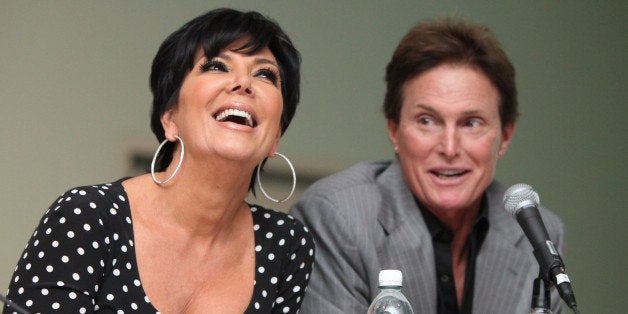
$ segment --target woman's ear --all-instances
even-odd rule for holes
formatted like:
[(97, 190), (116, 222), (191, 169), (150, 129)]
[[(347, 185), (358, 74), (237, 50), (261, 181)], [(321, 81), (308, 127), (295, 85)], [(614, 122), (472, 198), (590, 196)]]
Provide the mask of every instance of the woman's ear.
[(270, 150), (269, 149), (268, 157), (272, 158), (273, 157), (274, 157), (280, 143), (281, 133), (282, 131), (280, 127), (279, 129), (276, 136), (274, 140), (274, 142)]
[(175, 136), (178, 135), (178, 129), (175, 122), (174, 122), (173, 118), (175, 110), (174, 107), (169, 109), (161, 116), (160, 120), (164, 129), (164, 134), (167, 140), (170, 141), (174, 141), (176, 140)]

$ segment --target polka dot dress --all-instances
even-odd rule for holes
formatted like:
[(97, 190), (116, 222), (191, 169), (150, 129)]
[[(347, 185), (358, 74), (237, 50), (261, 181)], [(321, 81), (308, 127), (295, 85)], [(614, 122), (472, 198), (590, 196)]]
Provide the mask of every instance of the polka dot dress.
[[(109, 184), (75, 188), (61, 196), (45, 213), (19, 261), (9, 286), (8, 298), (32, 313), (158, 313), (144, 292), (137, 268), (131, 214), (126, 194), (120, 180)], [(314, 247), (312, 237), (301, 223), (289, 215), (256, 206), (251, 206), (254, 225), (256, 266), (253, 296), (245, 313), (297, 313), (304, 295), (314, 258)], [(6, 306), (3, 313), (16, 313)]]

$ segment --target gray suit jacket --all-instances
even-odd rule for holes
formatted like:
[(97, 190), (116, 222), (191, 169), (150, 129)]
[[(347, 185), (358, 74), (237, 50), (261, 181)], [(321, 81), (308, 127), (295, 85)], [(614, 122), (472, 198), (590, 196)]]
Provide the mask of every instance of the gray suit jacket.
[[(431, 237), (411, 192), (403, 180), (399, 164), (397, 160), (382, 162), (363, 162), (343, 171), (321, 180), (311, 186), (291, 209), (291, 214), (301, 220), (313, 233), (316, 245), (316, 254), (314, 268), (300, 313), (366, 313), (369, 304), (378, 292), (378, 274), (381, 269), (400, 269), (403, 273), (403, 292), (412, 304), (415, 313), (437, 313), (437, 299), (434, 256)], [(473, 313), (529, 313), (533, 281), (538, 275), (538, 265), (532, 253), (533, 249), (514, 218), (503, 209), (502, 200), (505, 187), (494, 181), (487, 190), (489, 225), (489, 230), (477, 257), (474, 290)], [(545, 209), (541, 209), (542, 217), (551, 238), (562, 253), (563, 237), (563, 224), (557, 217)], [(554, 290), (552, 294), (553, 313), (562, 313), (562, 302)]]

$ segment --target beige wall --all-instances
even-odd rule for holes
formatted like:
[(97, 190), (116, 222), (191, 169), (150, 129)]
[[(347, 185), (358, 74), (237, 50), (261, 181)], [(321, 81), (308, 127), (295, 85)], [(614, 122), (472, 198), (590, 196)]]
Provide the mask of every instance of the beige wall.
[(291, 157), (302, 177), (326, 174), (365, 159), (390, 158), (391, 153), (380, 108), (384, 87), (383, 70), (398, 40), (417, 19), (456, 15), (490, 25), (504, 44), (517, 69), (522, 115), (512, 147), (498, 168), (498, 177), (508, 184), (524, 182), (538, 189), (542, 202), (563, 218), (567, 227), (568, 251), (564, 257), (583, 313), (618, 313), (628, 308), (628, 302), (619, 293), (627, 290), (625, 232), (628, 175), (626, 170), (627, 142), (626, 65), (628, 4), (624, 1), (608, 1), (593, 5), (574, 1), (521, 3), (442, 1), (104, 1), (0, 1), (0, 161), (0, 286), (6, 287), (18, 257), (44, 210), (61, 193), (72, 186), (110, 181), (127, 174), (127, 154), (134, 147), (151, 154), (157, 144), (150, 134), (148, 124), (150, 97), (147, 80), (151, 61), (161, 41), (184, 22), (206, 10), (227, 5), (238, 8), (258, 10), (277, 20), (291, 36), (303, 55), (302, 101), (294, 122), (283, 139), (280, 151)]

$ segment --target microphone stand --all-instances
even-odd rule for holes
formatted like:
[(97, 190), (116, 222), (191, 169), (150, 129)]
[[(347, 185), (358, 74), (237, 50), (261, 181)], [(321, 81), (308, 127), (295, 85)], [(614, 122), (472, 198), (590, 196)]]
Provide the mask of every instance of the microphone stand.
[(550, 284), (540, 276), (533, 281), (533, 288), (531, 304), (531, 314), (551, 314), (551, 303)]
[[(551, 295), (550, 291), (551, 283), (543, 278), (543, 276), (539, 273), (539, 277), (534, 280), (533, 285), (533, 289), (531, 301), (531, 309), (530, 314), (551, 314)], [(575, 305), (572, 309), (575, 314), (581, 314)]]
[(21, 307), (17, 305), (10, 300), (5, 297), (4, 295), (0, 294), (0, 301), (4, 302), (6, 304), (8, 308), (12, 309), (16, 312), (20, 314), (30, 314), (30, 313)]

